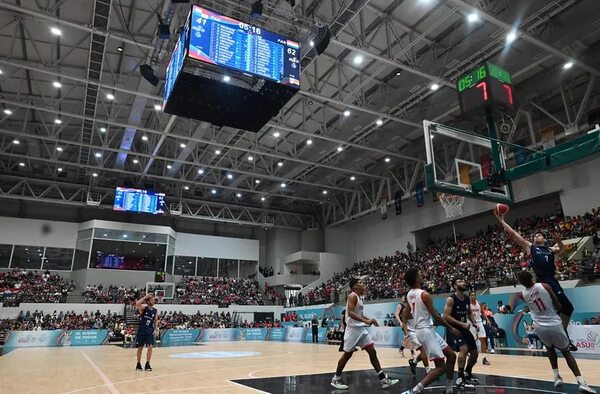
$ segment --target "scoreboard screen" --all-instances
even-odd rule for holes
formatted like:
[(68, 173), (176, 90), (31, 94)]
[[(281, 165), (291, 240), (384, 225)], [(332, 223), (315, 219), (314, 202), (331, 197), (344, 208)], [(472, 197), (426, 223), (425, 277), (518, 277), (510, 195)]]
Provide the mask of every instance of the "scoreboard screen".
[(186, 43), (188, 28), (187, 22), (181, 30), (179, 37), (166, 70), (164, 93), (163, 98), (163, 109), (166, 102), (170, 96), (176, 81), (183, 67), (186, 53)]
[(113, 209), (119, 211), (126, 211), (147, 213), (156, 214), (160, 214), (165, 212), (165, 193), (157, 193), (150, 191), (130, 188), (116, 187), (115, 194), (114, 205)]
[(188, 56), (200, 61), (268, 79), (300, 89), (300, 44), (269, 31), (222, 15), (198, 6), (193, 6), (192, 10)]

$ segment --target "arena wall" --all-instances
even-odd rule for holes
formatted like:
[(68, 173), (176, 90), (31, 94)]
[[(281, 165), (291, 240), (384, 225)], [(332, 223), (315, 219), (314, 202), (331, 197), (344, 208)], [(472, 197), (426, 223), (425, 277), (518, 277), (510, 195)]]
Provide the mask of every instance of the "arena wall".
[[(407, 241), (415, 246), (415, 232), (427, 228), (450, 222), (440, 204), (432, 202), (431, 193), (426, 193), (425, 198), (425, 207), (416, 208), (416, 201), (414, 197), (403, 201), (403, 214), (397, 217), (392, 213), (383, 221), (378, 214), (337, 227), (325, 229), (325, 248), (329, 253), (342, 251), (353, 254), (356, 261), (393, 254), (397, 250), (406, 251)], [(582, 214), (600, 206), (600, 176), (598, 172), (600, 165), (600, 158), (596, 157), (552, 172), (545, 172), (514, 182), (515, 201), (517, 203), (553, 193), (558, 193), (564, 214), (568, 216)], [(491, 210), (494, 204), (478, 200), (470, 199), (464, 205), (464, 218)]]

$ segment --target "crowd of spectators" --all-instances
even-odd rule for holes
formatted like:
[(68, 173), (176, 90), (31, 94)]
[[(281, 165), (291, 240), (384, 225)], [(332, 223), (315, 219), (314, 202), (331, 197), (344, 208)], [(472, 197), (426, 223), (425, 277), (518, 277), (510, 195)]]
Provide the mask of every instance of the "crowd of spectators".
[[(528, 258), (521, 248), (512, 241), (499, 225), (489, 226), (483, 230), (470, 237), (458, 236), (457, 243), (452, 239), (432, 241), (424, 248), (408, 253), (398, 252), (393, 256), (378, 257), (371, 260), (359, 262), (304, 296), (290, 299), (290, 304), (297, 306), (334, 302), (339, 296), (339, 290), (346, 285), (351, 277), (362, 277), (367, 289), (366, 298), (370, 300), (396, 298), (408, 290), (403, 279), (403, 273), (410, 268), (418, 267), (425, 281), (424, 286), (432, 293), (438, 294), (451, 292), (451, 281), (454, 276), (464, 276), (474, 290), (494, 286), (515, 285), (515, 273), (528, 265)], [(565, 217), (558, 215), (551, 215), (544, 217), (534, 217), (515, 221), (513, 227), (527, 239), (532, 239), (535, 232), (542, 230), (546, 232), (546, 237), (550, 242), (552, 233), (558, 233), (562, 239), (571, 239), (592, 235), (600, 247), (600, 209), (594, 209), (582, 216)], [(556, 262), (558, 275), (561, 280), (579, 278), (584, 268), (587, 272), (600, 273), (600, 249), (584, 265), (579, 261), (566, 265), (559, 257)]]
[(4, 319), (0, 320), (0, 331), (18, 330), (23, 331), (60, 330), (71, 330), (100, 329), (119, 330), (124, 327), (123, 321), (123, 315), (108, 311), (105, 315), (98, 311), (86, 311), (82, 314), (78, 314), (73, 311), (69, 312), (55, 311), (51, 314), (47, 313), (45, 314), (41, 311), (35, 310), (33, 313), (29, 311), (25, 312), (21, 311), (16, 319)]
[(2, 297), (2, 302), (6, 305), (10, 304), (17, 305), (22, 302), (51, 303), (65, 302), (69, 293), (75, 289), (75, 281), (67, 281), (58, 275), (52, 274), (47, 270), (42, 273), (15, 268), (7, 272), (0, 272), (0, 293)]
[(264, 305), (265, 301), (256, 281), (248, 279), (216, 278), (210, 277), (186, 277), (176, 286), (176, 294), (181, 304), (208, 304), (215, 305), (219, 304), (254, 305)]
[(127, 289), (124, 285), (117, 286), (111, 285), (105, 287), (101, 284), (92, 286), (88, 285), (84, 291), (81, 292), (85, 303), (121, 304), (127, 303), (141, 298), (144, 290), (133, 286)]

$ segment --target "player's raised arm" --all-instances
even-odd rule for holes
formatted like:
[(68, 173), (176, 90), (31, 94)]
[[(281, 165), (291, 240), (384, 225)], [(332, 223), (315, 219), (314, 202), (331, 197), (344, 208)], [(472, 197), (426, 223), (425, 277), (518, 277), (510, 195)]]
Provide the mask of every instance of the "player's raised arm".
[(530, 250), (532, 243), (523, 238), (521, 234), (520, 234), (515, 230), (507, 223), (506, 223), (504, 219), (504, 215), (500, 214), (494, 210), (494, 214), (504, 229), (511, 237), (526, 253), (530, 253)]
[(148, 293), (142, 298), (137, 301), (136, 302), (135, 306), (138, 311), (143, 312), (145, 307), (144, 306), (144, 302), (151, 297), (153, 297), (153, 295), (152, 293)]
[(566, 247), (558, 233), (553, 233), (553, 238), (557, 245), (550, 248), (554, 254), (560, 254), (564, 251)]

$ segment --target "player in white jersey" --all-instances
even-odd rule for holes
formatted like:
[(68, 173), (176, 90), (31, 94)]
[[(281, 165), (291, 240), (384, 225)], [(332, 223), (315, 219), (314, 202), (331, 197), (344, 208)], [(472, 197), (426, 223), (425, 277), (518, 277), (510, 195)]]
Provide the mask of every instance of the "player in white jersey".
[(403, 312), (403, 319), (407, 320), (412, 315), (416, 337), (429, 357), (435, 364), (435, 369), (431, 370), (415, 387), (404, 392), (403, 394), (418, 394), (423, 393), (426, 386), (437, 380), (441, 374), (446, 373), (446, 393), (453, 393), (454, 364), (457, 356), (435, 331), (433, 327), (433, 320), (444, 326), (451, 332), (457, 335), (460, 333), (448, 324), (433, 307), (433, 299), (427, 291), (421, 290), (423, 281), (416, 269), (410, 269), (405, 274), (405, 280), (411, 289), (407, 295), (407, 305)]
[(364, 307), (362, 299), (365, 289), (364, 285), (357, 278), (351, 278), (349, 285), (352, 292), (348, 297), (346, 308), (346, 328), (344, 334), (344, 352), (338, 363), (335, 375), (332, 379), (331, 385), (337, 389), (342, 390), (348, 389), (348, 386), (342, 382), (341, 377), (342, 372), (345, 366), (352, 356), (357, 345), (368, 353), (371, 363), (380, 379), (381, 386), (384, 390), (398, 383), (398, 379), (391, 379), (383, 372), (375, 350), (374, 343), (366, 328), (371, 325), (378, 326), (377, 320), (365, 317), (363, 313)]
[(519, 295), (529, 308), (537, 334), (542, 342), (546, 347), (548, 357), (554, 373), (554, 387), (562, 386), (563, 380), (559, 373), (556, 349), (557, 348), (561, 351), (569, 367), (574, 374), (579, 385), (579, 392), (588, 393), (596, 394), (595, 390), (588, 386), (582, 377), (576, 361), (569, 349), (569, 340), (563, 328), (561, 318), (559, 313), (561, 306), (556, 295), (548, 284), (544, 283), (534, 283), (532, 274), (528, 271), (521, 271), (518, 275), (518, 280), (526, 288)]
[[(427, 355), (422, 346), (416, 337), (416, 334), (414, 328), (414, 320), (411, 314), (406, 322), (402, 317), (402, 313), (406, 305), (406, 295), (403, 295), (400, 302), (397, 306), (395, 313), (395, 317), (399, 324), (403, 332), (404, 336), (400, 349), (404, 358), (403, 351), (405, 347), (409, 348), (411, 352), (411, 357), (409, 360), (409, 366), (414, 376), (416, 373), (416, 368), (419, 361), (422, 361), (427, 373), (430, 370), (429, 363)], [(420, 353), (414, 358), (414, 352), (417, 349)]]
[[(474, 338), (478, 338), (480, 343), (478, 344), (479, 352), (485, 354), (487, 351), (487, 337), (485, 329), (484, 324), (481, 307), (477, 300), (477, 296), (475, 291), (471, 291), (469, 294), (470, 302), (470, 309), (473, 319), (476, 323), (476, 326), (472, 325), (470, 330)], [(484, 356), (483, 361), (484, 366), (490, 364)]]

